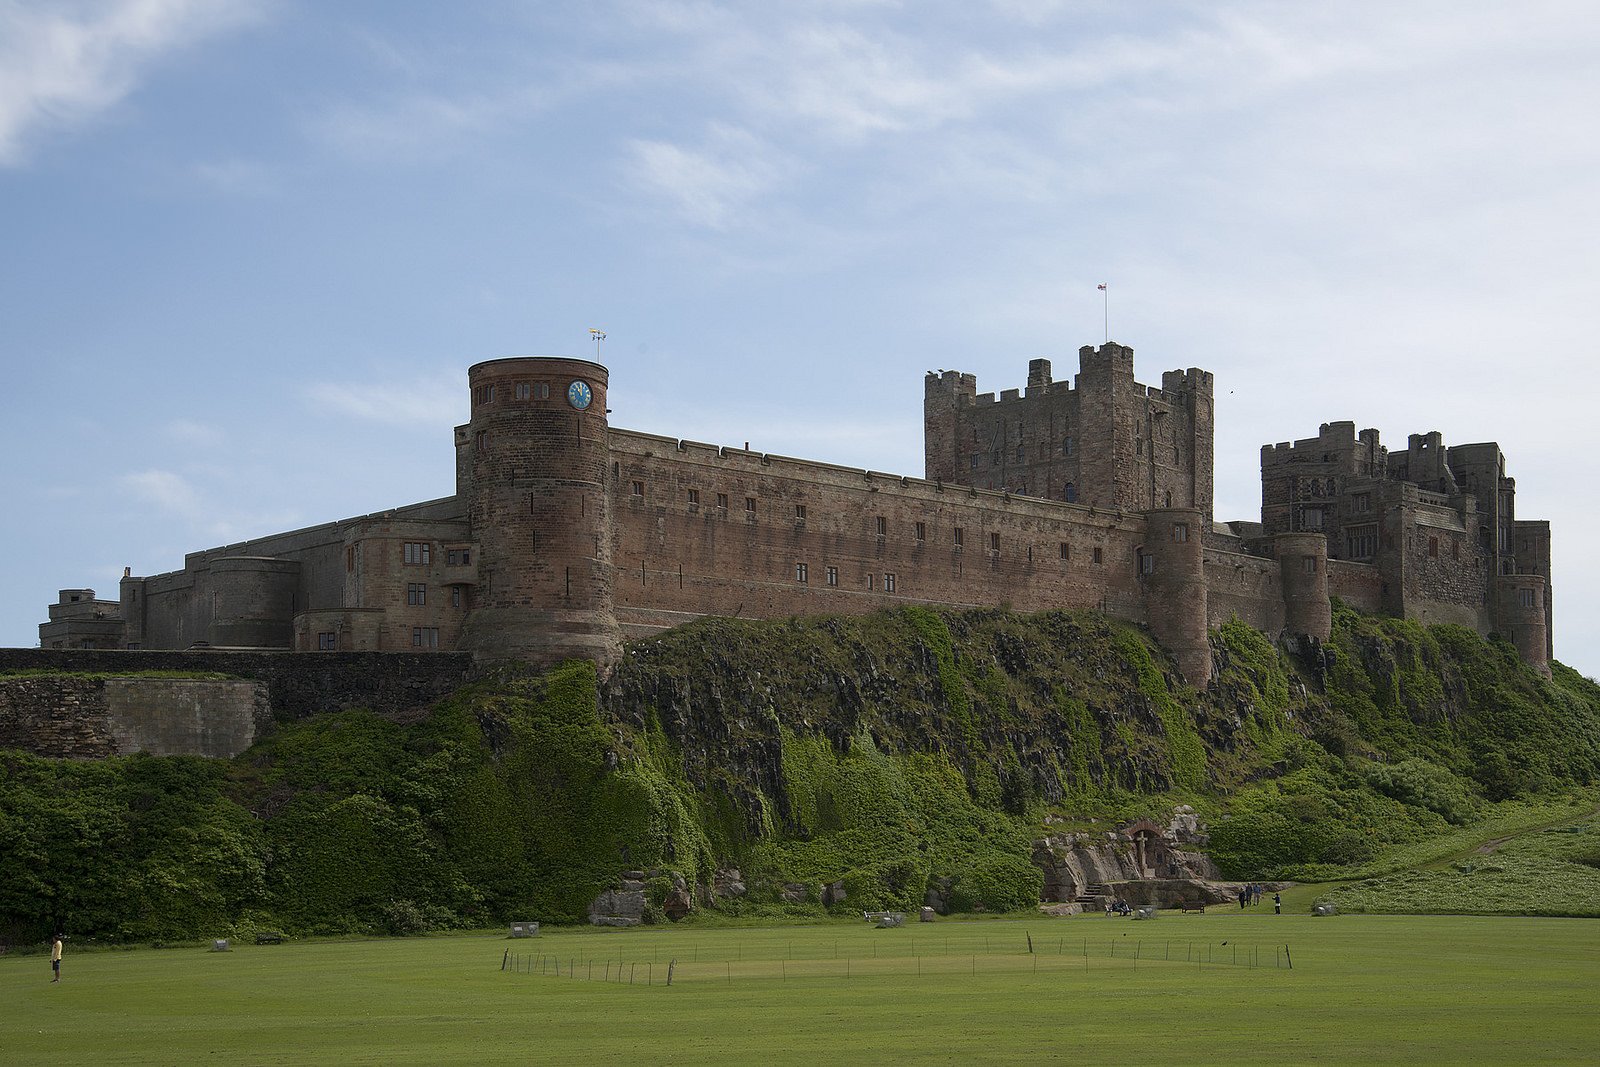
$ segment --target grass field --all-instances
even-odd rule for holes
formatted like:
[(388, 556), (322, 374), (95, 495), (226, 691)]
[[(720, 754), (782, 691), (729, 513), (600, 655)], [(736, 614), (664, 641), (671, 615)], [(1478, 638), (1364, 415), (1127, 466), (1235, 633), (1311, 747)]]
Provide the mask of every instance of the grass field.
[[(66, 953), (63, 983), (51, 986), (44, 955), (0, 957), (0, 1063), (619, 1063), (808, 1063), (1164, 1060), (1195, 1063), (1418, 1062), (1593, 1063), (1600, 1045), (1594, 990), (1600, 986), (1600, 922), (1570, 919), (1281, 915), (1219, 908), (1205, 916), (1165, 915), (1149, 923), (1100, 917), (1019, 921), (945, 922), (886, 931), (851, 925), (548, 931), (538, 938), (510, 942), (497, 934), (380, 941), (290, 943), (213, 953), (197, 948)], [(664, 985), (667, 960), (677, 959), (672, 987)], [(508, 951), (521, 955), (516, 969), (502, 969)]]

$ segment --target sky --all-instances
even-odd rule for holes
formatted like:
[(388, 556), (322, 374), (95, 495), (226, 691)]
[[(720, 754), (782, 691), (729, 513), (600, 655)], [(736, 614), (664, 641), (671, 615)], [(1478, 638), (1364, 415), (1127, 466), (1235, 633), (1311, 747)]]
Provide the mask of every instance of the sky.
[(0, 500), (0, 645), (31, 647), (58, 588), (93, 587), (114, 600), (119, 576), (180, 569), (185, 552), (453, 493), (452, 427), (468, 418), (467, 366), (514, 354), (596, 356), (611, 369), (612, 425), (920, 477), (922, 374), (958, 368), (989, 392), (1024, 386), (1028, 359), (1051, 358), (1058, 380), (1076, 373), (1078, 348), (1111, 338), (1134, 347), (1141, 382), (1187, 366), (1215, 372), (1217, 517), (1259, 519), (1259, 446), (1316, 435), (1320, 422), (1351, 419), (1402, 450), (1408, 434), (1440, 430), (1448, 444), (1498, 440), (1518, 485), (1518, 516), (1553, 522), (1556, 657), (1593, 676), (1600, 669), (1600, 583), (1582, 545), (1597, 516), (1592, 487), (1566, 488), (1599, 446), (1591, 361), (1600, 332), (1600, 25), (1589, 2), (1068, 2), (1064, 0), (435, 3), (286, 0), (0, 0)]

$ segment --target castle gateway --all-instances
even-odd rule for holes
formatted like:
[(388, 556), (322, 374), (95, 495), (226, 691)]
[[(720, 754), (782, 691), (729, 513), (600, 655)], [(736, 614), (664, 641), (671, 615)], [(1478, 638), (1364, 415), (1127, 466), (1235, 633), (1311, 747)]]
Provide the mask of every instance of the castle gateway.
[(623, 642), (709, 614), (749, 617), (864, 613), (908, 603), (963, 608), (1006, 605), (1018, 610), (1093, 609), (1148, 626), (1196, 686), (1212, 674), (1207, 631), (1234, 616), (1271, 636), (1285, 632), (1326, 639), (1333, 595), (1360, 609), (1504, 634), (1529, 664), (1548, 674), (1551, 635), (1549, 523), (1515, 519), (1515, 484), (1495, 443), (1446, 447), (1437, 433), (1412, 436), (1404, 453), (1389, 454), (1373, 431), (1334, 421), (1314, 438), (1263, 447), (1261, 522), (1213, 522), (1213, 375), (1197, 369), (1165, 372), (1160, 388), (1135, 381), (1130, 347), (1083, 347), (1075, 381), (1054, 381), (1048, 360), (1030, 362), (1026, 388), (978, 395), (975, 376), (949, 371), (925, 377), (925, 478), (918, 479), (628, 431), (607, 424), (608, 369), (588, 360), (536, 357), (493, 360), (469, 368), (470, 422), (455, 429), (456, 495), (190, 554), (178, 572), (122, 579), (119, 601), (96, 601), (92, 589), (65, 590), (39, 632), (43, 648), (244, 648), (293, 651), (470, 649), (482, 659), (615, 661)]

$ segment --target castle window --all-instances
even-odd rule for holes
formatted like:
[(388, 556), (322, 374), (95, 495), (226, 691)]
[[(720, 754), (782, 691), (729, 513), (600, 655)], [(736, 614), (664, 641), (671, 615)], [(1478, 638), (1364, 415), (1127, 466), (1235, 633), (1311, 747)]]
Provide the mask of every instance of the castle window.
[(959, 551), (964, 547), (964, 529), (960, 527), (955, 527), (953, 531), (953, 544), (955, 549)]
[(1531, 608), (1535, 606), (1535, 599), (1534, 590), (1530, 588), (1523, 588), (1519, 590), (1519, 602), (1522, 607), (1527, 608)]
[(1173, 541), (1176, 543), (1187, 543), (1189, 531), (1187, 523), (1174, 523), (1172, 529)]
[(337, 636), (336, 632), (320, 632), (318, 635), (318, 651), (332, 651), (337, 649)]
[(643, 498), (645, 489), (643, 481), (639, 480), (632, 480), (630, 483), (630, 496)]
[(1063, 492), (1063, 497), (1066, 502), (1076, 502), (1078, 498), (1078, 493), (1076, 484), (1068, 482), (1064, 487)]
[(438, 637), (439, 633), (437, 627), (413, 627), (412, 632), (412, 646), (418, 648), (438, 648), (439, 642)]
[(1164, 507), (1168, 508), (1172, 507), (1172, 495), (1171, 491), (1166, 491), (1164, 495)]
[(411, 606), (420, 606), (425, 604), (426, 594), (426, 585), (418, 583), (408, 583), (407, 588), (407, 603)]
[(989, 549), (991, 553), (998, 554), (1000, 550), (1000, 534), (997, 532), (991, 532), (989, 536)]
[(875, 576), (869, 572), (865, 577), (866, 590), (871, 591), (875, 588)]
[(1136, 442), (1136, 455), (1140, 456), (1144, 456), (1144, 441), (1142, 437), (1136, 437), (1135, 444)]
[(799, 583), (804, 584), (808, 582), (808, 564), (798, 561), (795, 565), (795, 581)]
[(521, 401), (525, 401), (531, 399), (531, 387), (530, 383), (520, 382), (515, 385), (514, 395), (516, 400)]
[(1075, 442), (1073, 436), (1067, 436), (1063, 439), (1062, 448), (1063, 454), (1069, 456), (1074, 454), (1075, 448)]
[(999, 466), (1002, 460), (1002, 454), (1000, 450), (995, 450), (992, 455), (992, 465)]
[(806, 505), (801, 504), (797, 504), (794, 509), (796, 522), (802, 524), (806, 521), (807, 515), (807, 510)]
[(1352, 559), (1366, 559), (1376, 555), (1378, 538), (1376, 525), (1365, 525), (1348, 528), (1346, 539), (1347, 555)]
[(745, 497), (745, 509), (747, 517), (754, 518), (756, 511), (756, 497)]
[(1352, 495), (1352, 508), (1355, 513), (1363, 514), (1371, 512), (1371, 498), (1370, 493), (1363, 492)]
[(1316, 557), (1310, 556), (1302, 557), (1302, 570), (1307, 574), (1313, 574), (1317, 573), (1317, 561)]
[(1070, 548), (1068, 542), (1063, 541), (1059, 543), (1059, 558), (1064, 561), (1069, 560), (1070, 556)]
[(1103, 559), (1103, 549), (1099, 546), (1095, 546), (1092, 551), (1092, 562), (1097, 565), (1101, 564)]
[(1020, 444), (1016, 447), (1015, 458), (1017, 462), (1022, 462), (1024, 459), (1024, 446)]
[(877, 516), (875, 520), (875, 528), (876, 536), (881, 539), (886, 537), (887, 531), (887, 521), (885, 516)]
[(979, 464), (979, 454), (975, 452), (972, 453), (970, 462), (972, 470), (977, 471)]
[(828, 566), (825, 570), (825, 582), (830, 587), (837, 587), (839, 583), (838, 580), (838, 570), (836, 566)]
[(1428, 556), (1431, 558), (1437, 558), (1438, 554), (1438, 538), (1435, 536), (1430, 536), (1428, 540)]
[(1324, 523), (1324, 511), (1320, 508), (1305, 508), (1302, 514), (1302, 530), (1314, 531), (1323, 529)]
[(413, 543), (409, 542), (403, 544), (403, 563), (407, 565), (428, 565), (431, 560), (431, 543)]
[(535, 399), (545, 400), (549, 399), (550, 393), (550, 387), (548, 383), (535, 383), (533, 387), (533, 395)]
[(478, 387), (475, 391), (474, 398), (477, 405), (482, 405), (494, 402), (495, 396), (495, 385), (484, 385)]
[(488, 442), (489, 436), (487, 431), (480, 430), (475, 434), (474, 443), (476, 452), (482, 453), (488, 451)]
[(348, 546), (346, 552), (346, 568), (349, 573), (355, 570), (355, 546)]
[(470, 565), (470, 549), (447, 549), (447, 565), (454, 566), (461, 566)]
[(697, 510), (700, 502), (699, 491), (692, 488), (687, 490), (687, 501), (688, 505), (691, 510)]
[(884, 574), (884, 592), (889, 593), (895, 592), (896, 588), (896, 577), (894, 573), (890, 572)]
[(718, 509), (724, 512), (727, 510), (729, 502), (727, 494), (721, 493), (717, 493), (717, 501), (716, 505)]
[(1153, 554), (1145, 552), (1139, 552), (1137, 556), (1139, 573), (1143, 575), (1149, 575), (1154, 573), (1155, 567), (1155, 558)]
[(463, 605), (463, 587), (459, 585), (455, 585), (451, 587), (451, 604), (452, 608), (460, 609)]
[(927, 528), (925, 522), (917, 522), (915, 525), (915, 537), (917, 542), (924, 543), (927, 537)]

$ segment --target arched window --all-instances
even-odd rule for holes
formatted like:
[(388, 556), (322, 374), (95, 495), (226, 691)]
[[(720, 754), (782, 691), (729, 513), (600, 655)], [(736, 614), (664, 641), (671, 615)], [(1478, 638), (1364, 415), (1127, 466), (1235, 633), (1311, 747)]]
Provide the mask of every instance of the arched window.
[(1074, 483), (1068, 482), (1064, 488), (1063, 495), (1065, 502), (1077, 502), (1077, 489)]

